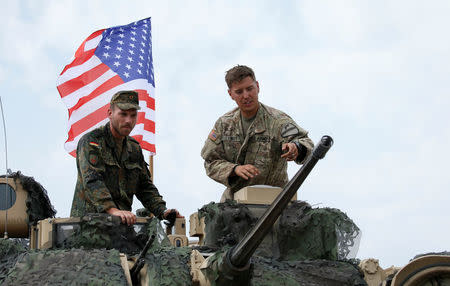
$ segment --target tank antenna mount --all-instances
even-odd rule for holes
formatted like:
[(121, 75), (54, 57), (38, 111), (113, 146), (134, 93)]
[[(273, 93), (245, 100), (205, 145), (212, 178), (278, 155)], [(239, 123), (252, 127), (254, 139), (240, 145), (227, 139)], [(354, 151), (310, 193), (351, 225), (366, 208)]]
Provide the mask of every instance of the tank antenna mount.
[[(9, 202), (8, 201), (8, 192), (7, 187), (9, 186), (8, 183), (8, 177), (10, 170), (9, 172), (8, 165), (7, 146), (6, 127), (4, 115), (4, 112), (1, 97), (0, 95), (0, 108), (2, 112), (2, 118), (4, 130), (5, 146), (5, 161), (6, 173), (5, 177), (6, 182), (5, 189), (5, 203)], [(8, 239), (7, 222), (8, 224), (8, 209), (6, 209), (5, 212), (5, 224), (4, 239)]]

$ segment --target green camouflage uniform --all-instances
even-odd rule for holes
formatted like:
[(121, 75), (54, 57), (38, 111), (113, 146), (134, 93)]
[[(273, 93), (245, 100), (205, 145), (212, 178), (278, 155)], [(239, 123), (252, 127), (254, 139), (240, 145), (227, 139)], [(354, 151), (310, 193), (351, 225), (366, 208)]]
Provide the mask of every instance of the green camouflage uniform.
[(117, 156), (117, 148), (110, 129), (110, 123), (109, 123), (84, 135), (80, 140), (77, 147), (77, 164), (78, 176), (72, 205), (71, 216), (81, 217), (86, 213), (101, 213), (113, 207), (122, 210), (131, 211), (132, 203), (134, 194), (142, 202), (143, 206), (150, 210), (153, 214), (161, 219), (167, 205), (150, 179), (150, 175), (139, 144), (136, 140), (129, 136), (124, 139), (121, 158)]
[[(214, 128), (209, 135), (202, 150), (201, 155), (205, 161), (204, 165), (208, 176), (218, 182), (223, 184), (227, 187), (220, 201), (233, 198), (232, 194), (245, 186), (256, 185), (267, 185), (283, 187), (288, 182), (287, 161), (282, 157), (282, 143), (296, 142), (304, 147), (304, 156), (298, 156), (296, 163), (301, 164), (312, 151), (313, 143), (307, 136), (307, 132), (296, 124), (288, 115), (283, 112), (260, 103), (256, 116), (244, 138), (242, 127), (240, 110), (237, 108), (225, 114), (216, 121)], [(237, 176), (229, 177), (236, 165), (252, 164), (261, 171), (259, 175), (247, 181)]]

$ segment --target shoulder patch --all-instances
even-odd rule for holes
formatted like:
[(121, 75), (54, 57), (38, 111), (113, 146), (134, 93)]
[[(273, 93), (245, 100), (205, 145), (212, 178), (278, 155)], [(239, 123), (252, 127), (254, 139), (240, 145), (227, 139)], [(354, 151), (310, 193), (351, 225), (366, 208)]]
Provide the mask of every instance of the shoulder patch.
[(89, 155), (89, 161), (91, 165), (96, 166), (98, 163), (98, 155), (96, 153), (92, 152), (90, 152)]
[(287, 124), (284, 124), (281, 130), (281, 135), (283, 138), (291, 136), (294, 136), (299, 134), (299, 130), (294, 124), (290, 123), (285, 123)]
[(213, 128), (208, 137), (213, 141), (216, 141), (218, 137), (218, 136), (214, 129)]

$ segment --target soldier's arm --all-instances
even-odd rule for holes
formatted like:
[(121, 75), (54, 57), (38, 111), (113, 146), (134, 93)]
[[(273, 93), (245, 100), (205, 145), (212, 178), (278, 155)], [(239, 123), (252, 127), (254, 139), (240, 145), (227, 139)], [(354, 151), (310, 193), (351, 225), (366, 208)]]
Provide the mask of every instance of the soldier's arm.
[(298, 155), (295, 161), (298, 165), (299, 164), (303, 163), (305, 159), (309, 156), (312, 151), (314, 144), (308, 136), (308, 132), (296, 124), (294, 120), (287, 116), (280, 120), (278, 126), (279, 130), (279, 134), (282, 143), (294, 143), (297, 147), (298, 151)]
[(136, 197), (140, 200), (144, 207), (151, 211), (154, 215), (160, 219), (163, 219), (164, 212), (166, 211), (166, 203), (163, 199), (155, 185), (153, 183), (150, 177), (150, 173), (147, 165), (144, 160), (141, 149), (140, 148), (141, 160), (141, 167), (142, 167), (139, 177), (139, 183), (138, 187), (136, 191)]
[(100, 148), (99, 144), (90, 138), (84, 137), (80, 141), (77, 148), (77, 166), (82, 179), (84, 190), (84, 199), (95, 206), (97, 212), (101, 213), (111, 208), (116, 207), (111, 195), (104, 182), (105, 166), (103, 159), (100, 153)]
[(238, 164), (231, 162), (226, 159), (222, 138), (221, 129), (219, 119), (215, 125), (213, 129), (206, 140), (201, 152), (201, 155), (204, 160), (204, 165), (207, 175), (212, 179), (228, 187), (230, 186), (230, 179), (231, 181), (234, 174), (234, 169)]

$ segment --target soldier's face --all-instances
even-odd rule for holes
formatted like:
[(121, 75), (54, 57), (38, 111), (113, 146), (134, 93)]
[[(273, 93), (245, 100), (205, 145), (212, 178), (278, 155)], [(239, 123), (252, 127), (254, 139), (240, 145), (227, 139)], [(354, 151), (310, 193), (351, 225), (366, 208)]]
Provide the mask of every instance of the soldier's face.
[(113, 136), (117, 138), (122, 138), (129, 135), (133, 129), (136, 123), (137, 117), (137, 113), (136, 109), (123, 110), (115, 106), (115, 107), (108, 109), (108, 116), (110, 120), (110, 125)]
[(256, 113), (258, 109), (258, 102), (259, 86), (258, 82), (253, 80), (252, 78), (248, 76), (241, 81), (237, 83), (233, 83), (231, 87), (228, 91), (230, 96), (237, 104), (243, 115), (248, 118), (253, 117)]

